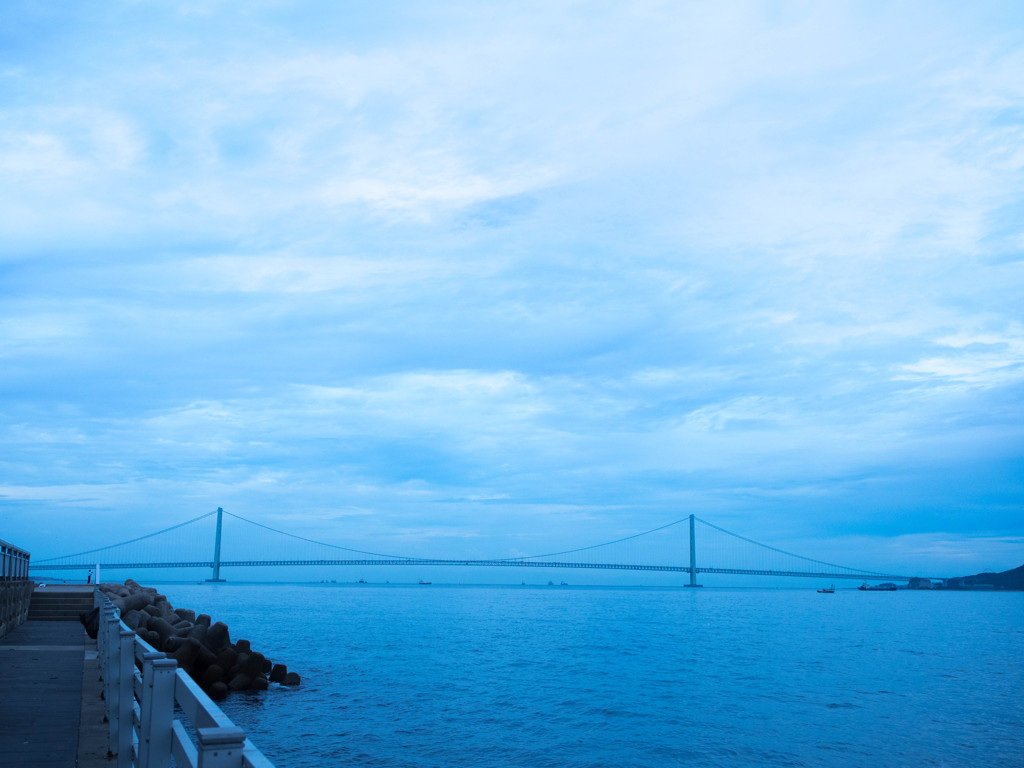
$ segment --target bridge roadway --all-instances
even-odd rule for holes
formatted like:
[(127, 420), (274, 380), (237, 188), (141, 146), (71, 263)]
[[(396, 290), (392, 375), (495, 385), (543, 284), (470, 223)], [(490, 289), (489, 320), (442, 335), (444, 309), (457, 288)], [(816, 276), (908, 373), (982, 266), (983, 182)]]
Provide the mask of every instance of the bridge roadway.
[[(579, 563), (554, 561), (419, 559), (321, 559), (287, 560), (221, 560), (219, 567), (335, 566), (462, 566), (485, 567), (530, 567), (671, 572), (690, 573), (692, 568), (682, 565), (646, 565), (611, 563)], [(875, 573), (806, 572), (706, 567), (695, 567), (694, 573), (789, 577), (805, 577), (825, 579), (884, 580), (910, 580), (911, 576)], [(174, 562), (118, 563), (99, 563), (100, 569), (153, 568), (213, 568), (215, 563), (211, 561)], [(82, 570), (97, 565), (79, 563), (30, 567), (32, 571), (67, 570)]]

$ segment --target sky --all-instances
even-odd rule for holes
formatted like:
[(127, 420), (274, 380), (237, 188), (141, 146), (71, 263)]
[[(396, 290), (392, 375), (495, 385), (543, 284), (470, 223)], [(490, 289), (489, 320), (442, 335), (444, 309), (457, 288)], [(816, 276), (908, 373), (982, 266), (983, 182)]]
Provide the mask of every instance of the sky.
[(277, 2), (8, 2), (0, 13), (0, 537), (44, 558), (111, 544), (222, 508), (273, 527), (337, 544), (417, 556), (502, 557), (599, 543), (694, 515), (759, 541), (853, 567), (956, 575), (1024, 563), (1024, 6), (1018, 2)]

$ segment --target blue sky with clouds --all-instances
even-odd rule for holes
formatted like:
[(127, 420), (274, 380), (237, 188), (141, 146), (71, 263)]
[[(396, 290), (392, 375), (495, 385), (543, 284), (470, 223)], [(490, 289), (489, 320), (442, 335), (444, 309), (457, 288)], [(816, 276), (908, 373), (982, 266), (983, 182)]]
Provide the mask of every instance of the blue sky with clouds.
[(0, 15), (0, 536), (44, 557), (101, 545), (220, 507), (305, 536), (400, 553), (502, 556), (593, 543), (695, 514), (756, 539), (839, 562), (955, 574), (1024, 563), (1024, 7), (1020, 3), (148, 2), (5, 3)]

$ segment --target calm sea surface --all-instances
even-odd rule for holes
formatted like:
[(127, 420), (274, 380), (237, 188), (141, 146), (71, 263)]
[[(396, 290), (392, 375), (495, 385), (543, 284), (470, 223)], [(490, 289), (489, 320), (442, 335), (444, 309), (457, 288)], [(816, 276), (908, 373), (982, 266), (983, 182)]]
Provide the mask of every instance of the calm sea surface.
[(301, 688), (234, 695), (222, 708), (280, 768), (319, 766), (430, 766), (535, 768), (585, 766), (1013, 766), (1024, 766), (1024, 593), (863, 593), (841, 589), (831, 596), (803, 590), (327, 585), (226, 585), (161, 585), (175, 607), (191, 608), (229, 623), (232, 639), (249, 638), (255, 648), (304, 676)]

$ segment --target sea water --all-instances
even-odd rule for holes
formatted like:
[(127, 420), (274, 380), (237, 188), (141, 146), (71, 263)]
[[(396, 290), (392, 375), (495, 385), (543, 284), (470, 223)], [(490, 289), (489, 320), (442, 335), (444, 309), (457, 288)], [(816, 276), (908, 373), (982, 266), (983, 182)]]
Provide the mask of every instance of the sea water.
[(1013, 766), (1024, 766), (1024, 593), (837, 590), (832, 596), (813, 590), (403, 585), (228, 585), (161, 585), (173, 605), (207, 613), (229, 624), (233, 639), (248, 638), (256, 650), (302, 674), (302, 686), (233, 695), (221, 707), (280, 768), (323, 766), (447, 766), (491, 768), (721, 766)]

